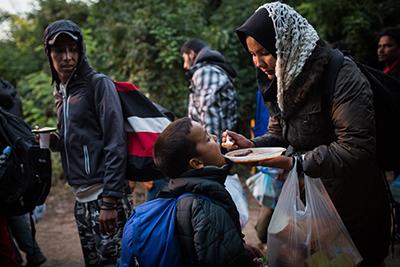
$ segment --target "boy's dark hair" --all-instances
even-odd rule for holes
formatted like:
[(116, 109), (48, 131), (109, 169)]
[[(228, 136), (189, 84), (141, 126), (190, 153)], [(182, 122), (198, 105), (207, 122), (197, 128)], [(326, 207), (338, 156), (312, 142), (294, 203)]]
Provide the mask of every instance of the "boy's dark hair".
[(202, 40), (193, 38), (186, 41), (181, 47), (180, 51), (181, 55), (185, 53), (189, 53), (191, 49), (192, 50), (197, 54), (198, 54), (200, 50), (207, 46), (207, 44), (203, 41)]
[(196, 146), (197, 144), (189, 139), (188, 136), (193, 126), (191, 119), (186, 117), (177, 120), (168, 125), (159, 136), (154, 146), (154, 161), (157, 167), (168, 177), (172, 179), (176, 178), (189, 169), (189, 160), (197, 155)]
[(400, 45), (400, 26), (394, 26), (392, 27), (388, 27), (382, 30), (379, 34), (379, 38), (381, 38), (383, 36), (389, 36), (393, 39), (394, 39), (397, 44)]

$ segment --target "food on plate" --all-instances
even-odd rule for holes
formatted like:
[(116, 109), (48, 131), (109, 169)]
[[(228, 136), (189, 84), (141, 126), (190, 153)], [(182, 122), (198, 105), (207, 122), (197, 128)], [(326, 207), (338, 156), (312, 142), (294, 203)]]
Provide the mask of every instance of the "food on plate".
[(250, 157), (263, 154), (266, 152), (261, 151), (257, 151), (250, 149), (246, 149), (248, 150), (241, 150), (236, 153), (231, 153), (230, 156), (237, 157)]
[(252, 150), (248, 149), (249, 150), (246, 150), (242, 151), (244, 150), (239, 151), (236, 153), (232, 153), (231, 156), (236, 157), (243, 157), (252, 155), (254, 152)]
[(226, 136), (226, 140), (225, 142), (221, 144), (221, 146), (227, 149), (231, 148), (234, 144), (234, 141), (233, 143), (229, 135)]
[(285, 148), (277, 147), (260, 147), (256, 148), (248, 148), (230, 151), (223, 156), (236, 163), (243, 163), (258, 162), (262, 160), (266, 160), (267, 159), (276, 157), (282, 154), (283, 151), (285, 151)]

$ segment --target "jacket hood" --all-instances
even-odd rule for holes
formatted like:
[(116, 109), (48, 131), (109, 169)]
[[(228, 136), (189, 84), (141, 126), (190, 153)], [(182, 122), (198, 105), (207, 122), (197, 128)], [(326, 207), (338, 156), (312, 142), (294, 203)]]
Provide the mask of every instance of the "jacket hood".
[(215, 181), (217, 181), (222, 184), (224, 184), (226, 177), (229, 173), (230, 167), (231, 169), (232, 164), (226, 164), (220, 167), (214, 166), (205, 166), (204, 168), (198, 169), (191, 169), (187, 171), (180, 175), (180, 177), (198, 177), (205, 176), (214, 177)]
[(240, 220), (239, 219), (239, 214), (230, 194), (225, 188), (224, 184), (230, 168), (232, 164), (227, 164), (221, 167), (209, 166), (199, 169), (193, 169), (186, 172), (178, 178), (172, 179), (169, 180), (168, 188), (159, 192), (159, 197), (178, 196), (189, 191), (195, 194), (200, 194), (210, 198), (215, 201), (226, 210), (234, 222), (239, 232), (241, 232)]
[(219, 52), (215, 50), (210, 49), (209, 47), (204, 47), (204, 48), (200, 50), (195, 60), (193, 68), (198, 64), (203, 63), (211, 64), (216, 65), (224, 69), (231, 78), (231, 79), (236, 78), (237, 74), (233, 67), (227, 63), (224, 56)]
[(81, 31), (78, 25), (73, 22), (69, 20), (62, 19), (57, 21), (53, 22), (47, 26), (44, 32), (43, 40), (44, 42), (45, 52), (48, 58), (51, 69), (52, 75), (52, 82), (56, 81), (58, 83), (60, 82), (57, 74), (52, 64), (50, 54), (50, 46), (49, 41), (56, 35), (62, 32), (65, 32), (78, 38), (76, 41), (78, 43), (80, 50), (80, 56), (79, 61), (77, 66), (77, 70), (79, 69), (83, 62), (87, 62), (85, 45), (83, 41), (83, 36)]

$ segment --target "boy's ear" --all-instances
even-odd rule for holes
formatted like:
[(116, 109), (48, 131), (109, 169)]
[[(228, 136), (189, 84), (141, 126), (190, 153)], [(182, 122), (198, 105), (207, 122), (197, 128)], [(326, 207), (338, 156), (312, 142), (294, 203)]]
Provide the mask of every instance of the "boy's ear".
[(204, 167), (204, 165), (202, 161), (197, 158), (192, 158), (191, 160), (190, 158), (189, 165), (192, 169), (199, 169)]

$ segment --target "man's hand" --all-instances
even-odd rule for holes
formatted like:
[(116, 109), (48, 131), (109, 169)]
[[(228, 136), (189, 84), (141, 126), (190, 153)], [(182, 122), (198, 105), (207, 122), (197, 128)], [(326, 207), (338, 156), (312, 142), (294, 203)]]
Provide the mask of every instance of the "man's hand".
[(60, 138), (59, 134), (57, 133), (59, 132), (51, 132), (50, 135), (50, 145), (51, 147), (54, 146), (52, 147), (56, 146), (56, 145), (58, 142)]
[(229, 147), (227, 147), (225, 148), (229, 151), (236, 150), (240, 148), (250, 148), (255, 147), (254, 143), (242, 135), (234, 132), (232, 131), (226, 130), (222, 135), (222, 143), (226, 143), (227, 139), (227, 136), (229, 136), (230, 141), (234, 144)]
[(99, 221), (100, 225), (100, 232), (103, 234), (112, 234), (116, 232), (117, 222), (117, 204), (115, 199), (110, 197), (103, 197), (103, 202), (100, 209)]

